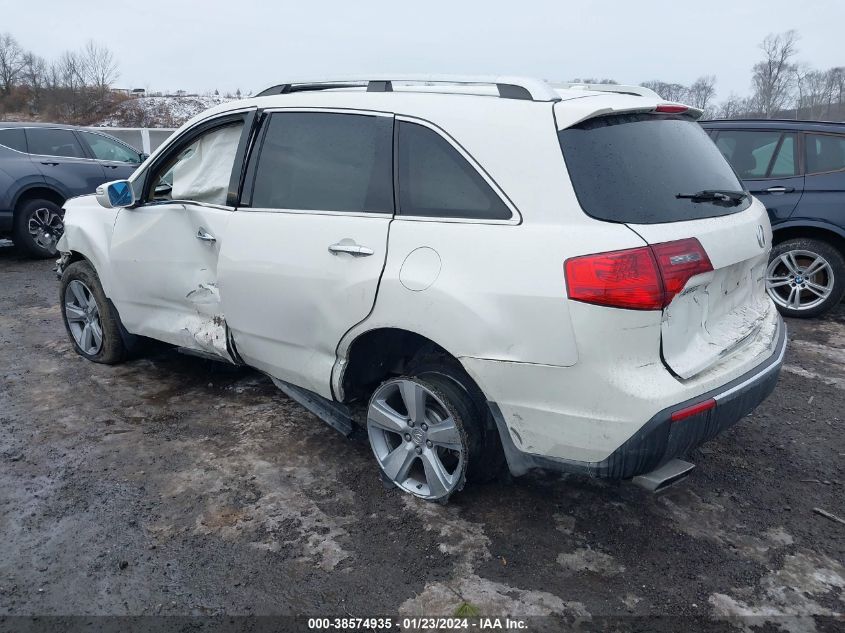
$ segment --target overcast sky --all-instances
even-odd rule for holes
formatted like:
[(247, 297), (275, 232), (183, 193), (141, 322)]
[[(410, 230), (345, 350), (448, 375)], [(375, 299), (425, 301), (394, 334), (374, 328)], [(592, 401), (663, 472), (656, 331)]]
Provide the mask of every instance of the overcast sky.
[(548, 1), (522, 0), (433, 0), (405, 1), (325, 0), (271, 1), (249, 0), (36, 0), (0, 0), (0, 30), (12, 33), (23, 46), (49, 59), (92, 39), (111, 48), (119, 65), (118, 87), (198, 91), (256, 91), (285, 80), (372, 73), (518, 74), (560, 80), (586, 76), (612, 78), (623, 84), (654, 79), (688, 84), (702, 74), (716, 74), (717, 101), (732, 93), (748, 94), (751, 67), (760, 55), (758, 44), (768, 34), (794, 28), (800, 32), (799, 59), (821, 69), (845, 64), (842, 29), (845, 22), (845, 0), (708, 0), (694, 3), (663, 0), (637, 2), (613, 0)]

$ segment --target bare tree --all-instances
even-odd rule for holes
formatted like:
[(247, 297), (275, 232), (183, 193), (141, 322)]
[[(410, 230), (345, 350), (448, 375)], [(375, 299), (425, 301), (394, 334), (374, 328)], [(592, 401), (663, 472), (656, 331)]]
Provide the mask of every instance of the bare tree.
[(578, 78), (572, 79), (567, 83), (586, 84), (603, 84), (614, 85), (618, 83), (618, 82), (612, 79), (604, 78), (592, 78), (587, 77), (583, 78)]
[(835, 85), (835, 75), (829, 71), (816, 71), (803, 66), (796, 73), (796, 83), (798, 90), (798, 100), (796, 110), (796, 119), (800, 116), (812, 119), (821, 118), (828, 112), (834, 97)]
[(689, 99), (689, 88), (681, 84), (675, 83), (668, 83), (657, 80), (646, 81), (641, 83), (642, 86), (652, 90), (658, 94), (663, 99), (674, 102), (687, 102)]
[(37, 113), (41, 110), (43, 95), (47, 81), (47, 72), (45, 60), (31, 52), (24, 54), (24, 64), (21, 73), (21, 81), (29, 89), (29, 103), (30, 109), (33, 114)]
[(24, 52), (14, 37), (8, 33), (0, 33), (0, 90), (5, 97), (9, 95), (18, 77), (24, 66)]
[(716, 79), (715, 75), (700, 76), (688, 89), (688, 103), (704, 112), (709, 116), (713, 107), (713, 103), (716, 93), (715, 87)]
[(92, 87), (100, 98), (104, 97), (111, 85), (118, 78), (117, 66), (112, 53), (108, 48), (96, 44), (93, 40), (89, 40), (79, 55), (81, 69), (86, 85)]
[(747, 100), (731, 92), (729, 97), (718, 107), (716, 115), (719, 118), (728, 119), (739, 118), (746, 115), (749, 110), (749, 105)]
[(752, 75), (752, 84), (754, 92), (753, 99), (755, 107), (767, 118), (771, 118), (779, 111), (785, 108), (792, 98), (792, 91), (795, 81), (795, 65), (792, 61), (797, 52), (797, 42), (799, 37), (796, 31), (791, 30), (780, 34), (770, 34), (765, 38), (760, 46), (764, 54), (764, 59), (753, 66)]

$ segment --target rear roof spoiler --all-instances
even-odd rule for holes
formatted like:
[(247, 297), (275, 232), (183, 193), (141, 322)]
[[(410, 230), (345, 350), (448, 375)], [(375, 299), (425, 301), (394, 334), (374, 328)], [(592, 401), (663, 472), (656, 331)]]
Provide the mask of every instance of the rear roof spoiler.
[(615, 84), (594, 84), (575, 82), (568, 82), (564, 83), (553, 83), (551, 88), (562, 90), (580, 90), (604, 92), (646, 97), (661, 98), (656, 92), (648, 88), (638, 86)]

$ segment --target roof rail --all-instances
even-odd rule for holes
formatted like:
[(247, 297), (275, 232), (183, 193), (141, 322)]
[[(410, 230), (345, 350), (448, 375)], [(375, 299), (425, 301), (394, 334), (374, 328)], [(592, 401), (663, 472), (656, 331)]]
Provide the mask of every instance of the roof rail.
[(544, 80), (512, 76), (463, 76), (441, 75), (370, 75), (363, 77), (352, 77), (330, 80), (304, 81), (289, 82), (275, 85), (257, 94), (258, 97), (304, 91), (325, 90), (349, 88), (365, 88), (369, 92), (393, 92), (393, 84), (416, 84), (425, 85), (448, 84), (466, 86), (496, 86), (499, 98), (539, 101), (559, 101), (560, 97)]
[(551, 84), (552, 88), (559, 89), (570, 89), (605, 92), (634, 95), (632, 96), (638, 96), (662, 98), (654, 90), (640, 86), (635, 86), (615, 84), (593, 84), (572, 82), (566, 83), (557, 83)]

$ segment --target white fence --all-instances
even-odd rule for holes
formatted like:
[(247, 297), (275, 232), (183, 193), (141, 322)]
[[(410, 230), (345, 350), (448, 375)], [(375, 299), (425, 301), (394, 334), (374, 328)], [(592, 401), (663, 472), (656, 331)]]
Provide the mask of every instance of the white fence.
[(173, 128), (131, 128), (109, 127), (90, 127), (89, 129), (110, 135), (121, 140), (135, 148), (140, 152), (150, 154), (164, 142), (176, 130)]

